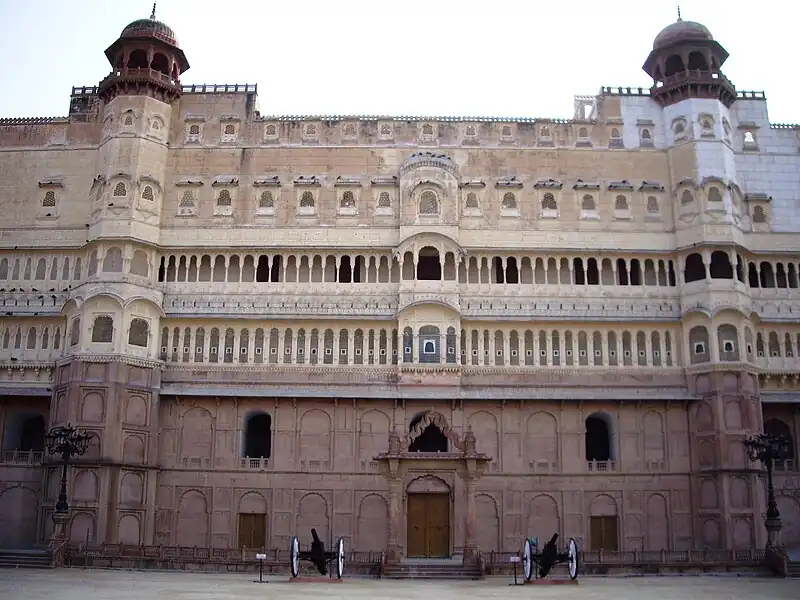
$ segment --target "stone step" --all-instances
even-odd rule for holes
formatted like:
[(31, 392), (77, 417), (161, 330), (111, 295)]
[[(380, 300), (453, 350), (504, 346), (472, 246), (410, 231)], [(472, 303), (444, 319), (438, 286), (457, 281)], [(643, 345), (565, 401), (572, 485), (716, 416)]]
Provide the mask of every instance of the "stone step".
[(482, 578), (481, 572), (477, 567), (458, 565), (392, 565), (386, 567), (383, 576), (386, 579), (426, 579), (449, 580), (473, 580)]
[(3, 550), (0, 553), (0, 568), (50, 568), (50, 559), (46, 552), (42, 551), (25, 551)]

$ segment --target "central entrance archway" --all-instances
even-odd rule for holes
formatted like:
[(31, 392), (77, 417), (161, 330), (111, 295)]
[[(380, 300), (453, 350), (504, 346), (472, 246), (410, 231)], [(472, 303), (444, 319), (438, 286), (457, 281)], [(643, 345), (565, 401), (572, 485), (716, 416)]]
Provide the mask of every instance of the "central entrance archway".
[(450, 556), (450, 509), (450, 499), (448, 494), (434, 494), (419, 493), (408, 495), (408, 511), (407, 522), (408, 526), (407, 553), (408, 558), (446, 558)]
[(450, 488), (445, 481), (437, 477), (429, 475), (413, 480), (407, 489), (407, 558), (447, 558), (451, 555), (450, 532), (450, 515), (451, 499)]

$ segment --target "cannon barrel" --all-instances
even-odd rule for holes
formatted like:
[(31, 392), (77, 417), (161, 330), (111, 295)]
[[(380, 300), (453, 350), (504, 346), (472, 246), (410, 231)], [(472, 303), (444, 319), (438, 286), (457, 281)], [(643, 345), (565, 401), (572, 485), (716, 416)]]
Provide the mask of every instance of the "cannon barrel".
[(313, 542), (318, 543), (320, 542), (320, 539), (315, 528), (312, 528), (311, 531)]

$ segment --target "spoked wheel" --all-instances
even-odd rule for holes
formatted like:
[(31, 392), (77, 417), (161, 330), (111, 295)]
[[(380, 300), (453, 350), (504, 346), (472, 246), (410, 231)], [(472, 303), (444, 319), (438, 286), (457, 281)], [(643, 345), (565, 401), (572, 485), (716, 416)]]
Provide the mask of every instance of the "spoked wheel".
[(523, 575), (526, 581), (531, 580), (534, 571), (532, 553), (533, 555), (531, 539), (527, 538), (526, 537), (523, 543), (522, 558)]
[(341, 579), (343, 576), (345, 568), (345, 547), (343, 538), (339, 538), (337, 542), (336, 549), (336, 575), (338, 579)]
[(579, 570), (579, 552), (577, 543), (574, 538), (570, 538), (568, 544), (568, 565), (570, 577), (573, 581), (577, 578)]
[(297, 536), (292, 536), (290, 543), (290, 564), (291, 574), (292, 578), (296, 578), (299, 574), (300, 560), (300, 555), (299, 542)]

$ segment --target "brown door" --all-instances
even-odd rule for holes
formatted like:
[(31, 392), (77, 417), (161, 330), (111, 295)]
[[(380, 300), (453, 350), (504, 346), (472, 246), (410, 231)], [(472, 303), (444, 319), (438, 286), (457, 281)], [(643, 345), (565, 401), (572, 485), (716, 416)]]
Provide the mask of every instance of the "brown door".
[(448, 494), (408, 494), (408, 503), (407, 534), (407, 556), (428, 558), (439, 557), (448, 557), (450, 553), (449, 511), (450, 501)]
[(239, 548), (261, 549), (265, 547), (266, 543), (266, 514), (239, 514), (238, 545)]
[(618, 520), (616, 516), (594, 516), (590, 518), (590, 550), (595, 551), (603, 550), (614, 551), (618, 551)]

